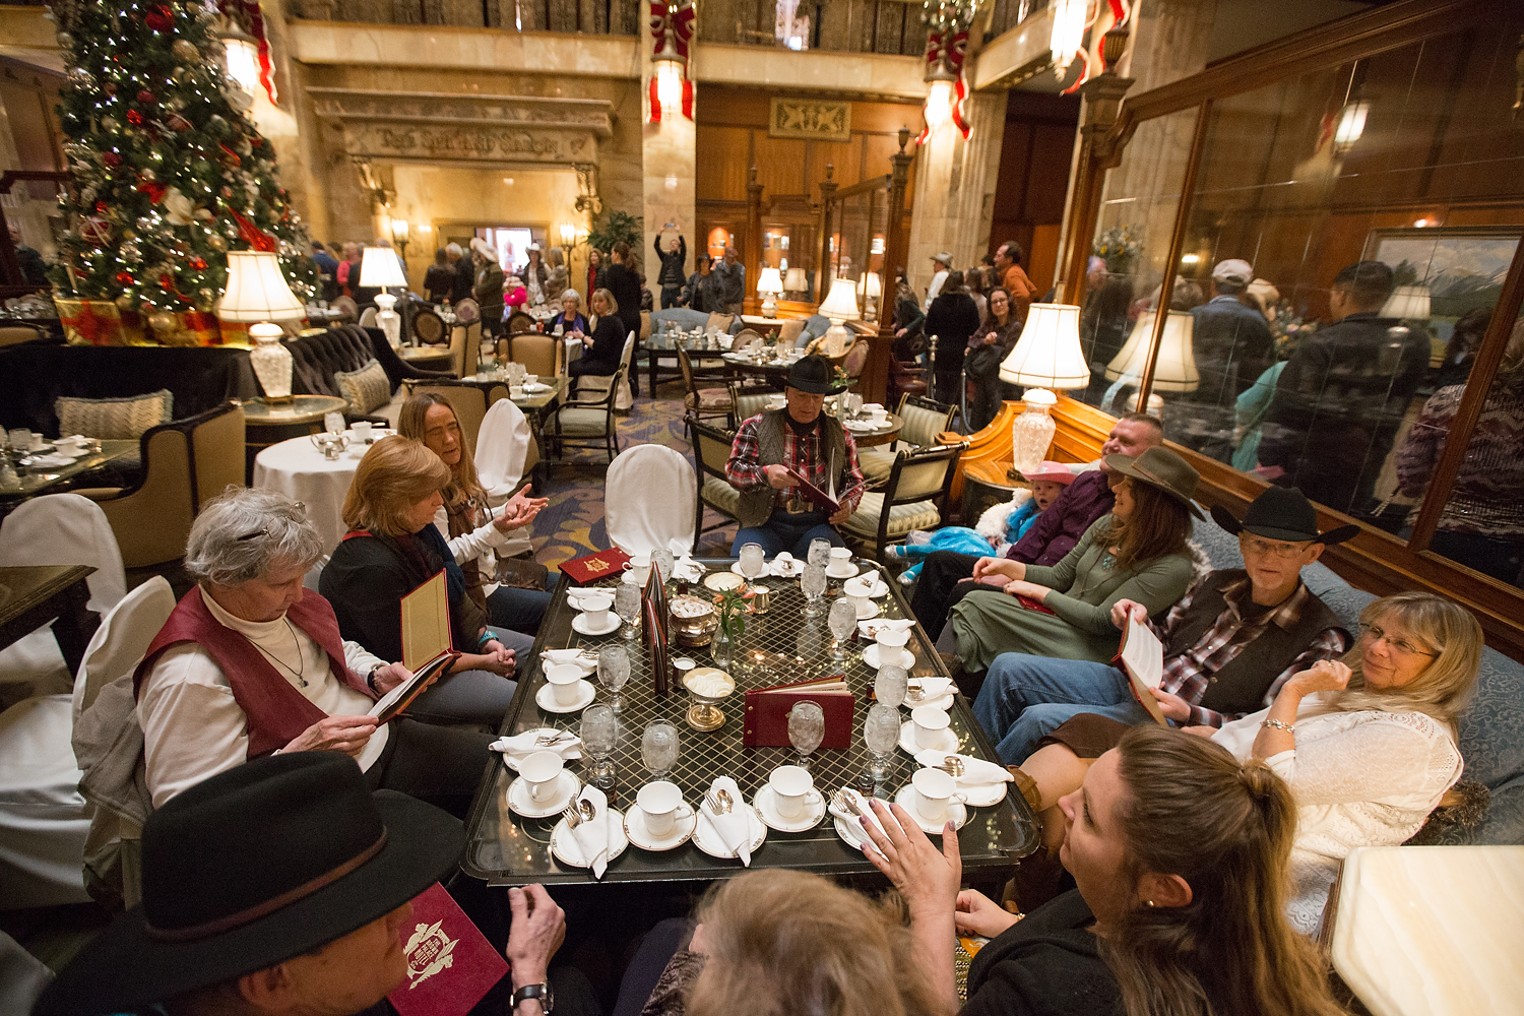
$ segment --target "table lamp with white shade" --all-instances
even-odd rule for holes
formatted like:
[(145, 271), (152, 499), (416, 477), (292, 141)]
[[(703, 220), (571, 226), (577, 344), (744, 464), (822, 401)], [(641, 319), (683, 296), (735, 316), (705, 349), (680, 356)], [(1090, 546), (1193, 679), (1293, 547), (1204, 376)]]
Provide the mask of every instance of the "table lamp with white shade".
[(789, 293), (799, 293), (806, 292), (809, 288), (808, 278), (804, 269), (799, 267), (789, 267), (784, 276), (784, 292)]
[(863, 303), (863, 318), (867, 321), (877, 321), (879, 303), (882, 295), (882, 286), (880, 275), (875, 272), (869, 272), (864, 274), (858, 284), (857, 292)]
[(777, 309), (776, 300), (785, 291), (782, 276), (777, 267), (767, 266), (761, 269), (757, 285), (757, 293), (764, 298), (761, 307), (764, 318), (775, 318)]
[(843, 326), (846, 320), (856, 320), (860, 315), (855, 291), (856, 285), (853, 279), (839, 277), (834, 280), (827, 298), (818, 308), (818, 313), (830, 319), (831, 325), (818, 343), (819, 347), (829, 351), (844, 351), (850, 346), (853, 339), (851, 332)]
[(249, 333), (255, 344), (250, 354), (250, 364), (269, 402), (287, 402), (292, 400), (293, 357), (280, 341), (284, 333), (277, 321), (301, 320), (305, 315), (305, 309), (284, 278), (277, 257), (273, 252), (232, 251), (227, 254), (228, 274), (225, 292), (214, 311), (222, 320), (250, 323)]
[[(1200, 377), (1194, 359), (1193, 343), (1194, 317), (1188, 311), (1169, 310), (1167, 314), (1150, 388), (1152, 392), (1189, 392), (1199, 389)], [(1156, 311), (1150, 310), (1142, 313), (1122, 349), (1105, 368), (1105, 377), (1120, 384), (1140, 379), (1146, 366), (1156, 319)]]
[(1073, 389), (1087, 387), (1091, 374), (1081, 349), (1079, 335), (1080, 307), (1069, 305), (1034, 303), (1030, 307), (1020, 338), (999, 369), (1000, 381), (1029, 388), (1023, 397), (1024, 410), (1012, 424), (1013, 458), (1010, 479), (1035, 469), (1046, 456), (1057, 426), (1048, 412), (1058, 399), (1051, 389)]
[(394, 308), (398, 298), (385, 291), (389, 287), (406, 287), (407, 283), (399, 259), (392, 249), (381, 247), (368, 247), (363, 250), (359, 283), (362, 288), (378, 288), (382, 290), (374, 299), (378, 309), (377, 323), (386, 335), (390, 344), (395, 348), (401, 344), (401, 321)]

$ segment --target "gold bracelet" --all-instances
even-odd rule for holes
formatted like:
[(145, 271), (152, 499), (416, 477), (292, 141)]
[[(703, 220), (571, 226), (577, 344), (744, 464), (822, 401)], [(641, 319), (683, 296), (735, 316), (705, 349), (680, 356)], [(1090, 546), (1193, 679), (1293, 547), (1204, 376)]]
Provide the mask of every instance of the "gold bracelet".
[(1260, 723), (1261, 728), (1270, 728), (1282, 730), (1289, 734), (1294, 735), (1295, 730), (1294, 725), (1277, 719), (1267, 718)]

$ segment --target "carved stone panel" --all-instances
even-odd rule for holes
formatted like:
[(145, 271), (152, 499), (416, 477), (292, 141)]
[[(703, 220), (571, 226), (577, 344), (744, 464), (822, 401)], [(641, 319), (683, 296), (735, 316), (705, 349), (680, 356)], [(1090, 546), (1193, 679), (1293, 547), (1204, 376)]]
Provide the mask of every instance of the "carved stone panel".
[(772, 137), (817, 140), (850, 141), (850, 102), (786, 98), (773, 98), (771, 102), (769, 133)]

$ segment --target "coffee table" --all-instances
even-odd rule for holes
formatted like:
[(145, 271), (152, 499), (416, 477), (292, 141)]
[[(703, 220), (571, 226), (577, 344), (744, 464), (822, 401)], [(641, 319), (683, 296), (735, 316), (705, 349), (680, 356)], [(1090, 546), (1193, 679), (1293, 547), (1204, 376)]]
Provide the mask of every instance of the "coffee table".
[(0, 566), (0, 648), (10, 645), (51, 620), (53, 632), (70, 673), (77, 672), (89, 641), (101, 622), (99, 616), (88, 608), (89, 591), (86, 579), (96, 570), (86, 565)]
[[(570, 628), (575, 612), (567, 602), (568, 581), (563, 577), (542, 625), (535, 651), (519, 674), (518, 691), (501, 730), (508, 735), (544, 726), (576, 731), (579, 716), (543, 712), (534, 701), (544, 682), (538, 652), (551, 647), (631, 645), (631, 678), (623, 690), (621, 731), (614, 758), (618, 780), (610, 802), (623, 812), (633, 805), (635, 791), (649, 778), (640, 761), (640, 738), (647, 721), (664, 717), (679, 727), (680, 755), (671, 777), (682, 789), (686, 803), (696, 807), (713, 777), (731, 774), (749, 803), (775, 767), (794, 761), (792, 748), (742, 746), (744, 690), (824, 675), (843, 669), (828, 659), (830, 636), (823, 617), (805, 620), (798, 579), (763, 579), (772, 593), (769, 613), (750, 618), (736, 655), (738, 661), (776, 653), (765, 672), (739, 662), (731, 666), (738, 688), (721, 706), (727, 722), (717, 732), (699, 733), (684, 722), (690, 698), (676, 681), (664, 699), (656, 696), (644, 642), (624, 643), (617, 631), (601, 638), (581, 636)], [(468, 820), (464, 870), (495, 885), (545, 884), (586, 885), (594, 881), (585, 870), (561, 866), (549, 853), (553, 819), (525, 820), (509, 812), (505, 795), (515, 776), (494, 752)], [(1019, 793), (1013, 791), (998, 806), (976, 809), (958, 835), (966, 879), (996, 885), (1008, 876), (1013, 862), (1037, 847), (1038, 823)], [(789, 867), (832, 876), (880, 876), (860, 852), (837, 837), (830, 815), (809, 832), (787, 834), (769, 830), (766, 842), (753, 854), (753, 867)], [(689, 842), (672, 851), (653, 853), (632, 846), (610, 864), (602, 883), (687, 882), (734, 877), (745, 870), (737, 861), (712, 859)], [(851, 748), (816, 752), (812, 766), (817, 788), (825, 792), (856, 781), (868, 758), (860, 734), (876, 672), (862, 661), (859, 644), (844, 673), (856, 700)], [(950, 712), (960, 751), (993, 760), (996, 753), (960, 696)], [(946, 676), (930, 638), (916, 625), (909, 647), (916, 656), (913, 676)], [(908, 783), (917, 764), (906, 752), (896, 749), (885, 785), (891, 792)], [(886, 616), (912, 616), (891, 578), (889, 596), (882, 601)], [(709, 665), (708, 650), (673, 648), (672, 652)], [(714, 570), (727, 569), (730, 561), (705, 562)], [(581, 763), (569, 763), (570, 770), (581, 778)]]

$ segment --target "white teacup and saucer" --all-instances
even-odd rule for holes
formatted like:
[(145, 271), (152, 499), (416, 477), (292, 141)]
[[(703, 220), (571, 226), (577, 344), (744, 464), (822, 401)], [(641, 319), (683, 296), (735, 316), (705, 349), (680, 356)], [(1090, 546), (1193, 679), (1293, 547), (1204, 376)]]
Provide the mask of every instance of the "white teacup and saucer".
[(573, 619), (572, 626), (578, 633), (592, 637), (596, 637), (611, 634), (619, 629), (621, 622), (618, 616), (612, 612), (613, 598), (606, 590), (599, 593), (581, 597), (581, 608), (583, 612)]
[(960, 828), (968, 821), (969, 813), (964, 796), (957, 791), (955, 782), (951, 776), (939, 769), (922, 768), (913, 775), (911, 783), (901, 788), (893, 799), (912, 816), (923, 831), (930, 835), (942, 834), (946, 822), (951, 821), (955, 829)]
[(624, 821), (626, 835), (635, 846), (647, 851), (660, 852), (674, 849), (686, 842), (693, 835), (698, 819), (696, 811), (682, 799), (681, 790), (673, 783), (666, 781), (655, 781), (641, 787), (636, 796), (636, 806), (627, 811)]
[(508, 806), (516, 814), (529, 819), (548, 818), (562, 811), (582, 787), (575, 775), (565, 769), (563, 759), (554, 751), (535, 752), (519, 761), (519, 777), (510, 784), (507, 793)]
[(797, 765), (784, 765), (775, 770), (766, 785), (758, 790), (753, 802), (758, 814), (767, 826), (782, 833), (803, 832), (814, 828), (825, 816), (827, 808), (824, 796), (813, 786), (813, 778), (809, 771)]

